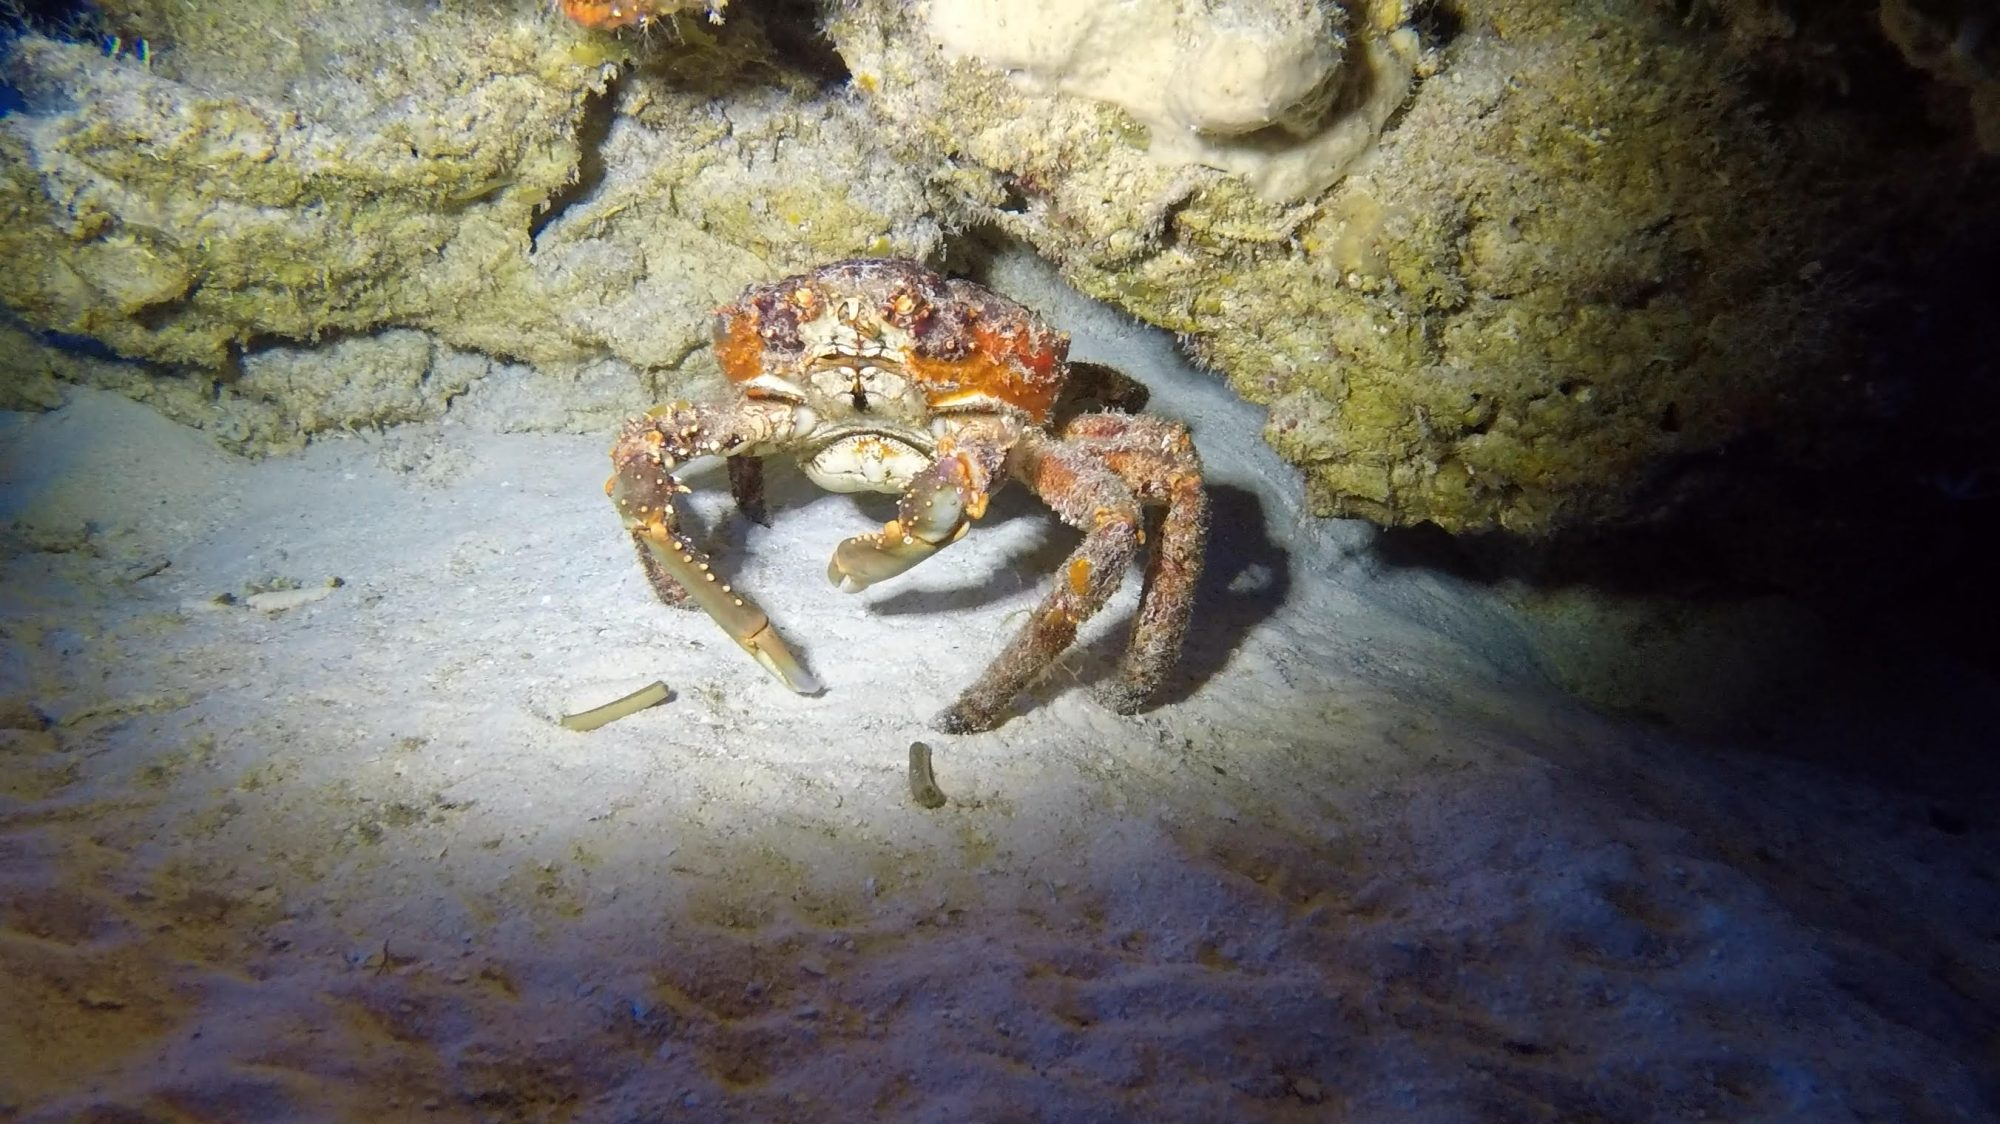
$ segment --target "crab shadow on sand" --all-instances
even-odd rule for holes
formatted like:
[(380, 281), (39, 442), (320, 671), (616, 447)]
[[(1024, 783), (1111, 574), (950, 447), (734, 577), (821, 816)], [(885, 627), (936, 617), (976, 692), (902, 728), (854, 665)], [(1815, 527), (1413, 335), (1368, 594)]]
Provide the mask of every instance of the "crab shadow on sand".
[[(1291, 585), (1290, 555), (1267, 534), (1263, 501), (1255, 492), (1228, 484), (1210, 484), (1211, 524), (1205, 570), (1197, 587), (1191, 624), (1180, 661), (1150, 706), (1181, 702), (1221, 671), (1248, 633), (1286, 601)], [(986, 524), (1023, 518), (1044, 519), (1047, 527), (1030, 543), (950, 588), (911, 589), (887, 595), (869, 604), (869, 612), (894, 616), (927, 614), (976, 608), (1012, 596), (1024, 586), (1038, 588), (1055, 583), (1066, 558), (1081, 539), (1077, 532), (1058, 523), (1043, 502), (1017, 487), (996, 495)], [(1062, 657), (1055, 672), (1088, 684), (1114, 669), (1129, 636), (1129, 619)], [(1138, 583), (1141, 569), (1136, 565), (1126, 581)], [(1019, 622), (1011, 621), (999, 631), (1009, 633)]]

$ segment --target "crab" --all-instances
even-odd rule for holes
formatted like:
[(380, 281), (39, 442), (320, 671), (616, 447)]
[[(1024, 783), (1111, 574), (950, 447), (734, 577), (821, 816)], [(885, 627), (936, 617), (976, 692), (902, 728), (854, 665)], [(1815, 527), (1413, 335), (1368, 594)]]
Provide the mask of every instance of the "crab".
[(1009, 717), (1016, 698), (1047, 670), (1121, 583), (1142, 545), (1150, 545), (1141, 599), (1120, 666), (1095, 692), (1112, 711), (1134, 713), (1148, 703), (1180, 655), (1204, 558), (1209, 513), (1201, 464), (1185, 425), (1143, 413), (1076, 409), (1092, 365), (1067, 362), (1069, 339), (1028, 309), (980, 285), (893, 258), (839, 261), (768, 284), (753, 285), (714, 315), (714, 353), (731, 389), (718, 401), (669, 403), (626, 421), (610, 453), (615, 469), (606, 486), (652, 587), (663, 602), (699, 607), (766, 669), (796, 693), (822, 690), (750, 597), (721, 579), (685, 528), (675, 500), (690, 490), (675, 473), (699, 457), (726, 457), (731, 493), (749, 518), (764, 522), (762, 458), (793, 453), (807, 478), (828, 491), (899, 493), (895, 517), (874, 533), (849, 537), (835, 548), (826, 576), (840, 590), (856, 592), (903, 573), (962, 537), (1009, 479), (1023, 483), (1084, 536), (1037, 609), (979, 678), (931, 721), (952, 734), (991, 729)]
[(557, 0), (555, 7), (576, 24), (593, 31), (616, 32), (632, 29), (642, 32), (650, 31), (656, 22), (671, 19), (676, 12), (685, 8), (704, 7), (710, 24), (723, 24), (721, 9), (726, 6), (728, 0), (709, 0), (707, 4), (696, 5), (670, 0)]

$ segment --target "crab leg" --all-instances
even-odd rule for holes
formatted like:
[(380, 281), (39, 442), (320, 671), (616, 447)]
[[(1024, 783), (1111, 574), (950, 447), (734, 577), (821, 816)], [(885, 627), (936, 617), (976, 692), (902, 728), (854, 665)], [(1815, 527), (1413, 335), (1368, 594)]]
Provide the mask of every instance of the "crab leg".
[(634, 538), (647, 553), (653, 565), (679, 585), (687, 598), (703, 610), (758, 662), (793, 690), (802, 694), (818, 693), (820, 685), (797, 661), (758, 606), (715, 577), (707, 561), (687, 539), (667, 529), (661, 521), (655, 521), (632, 529)]
[(973, 520), (980, 518), (986, 510), (991, 474), (985, 463), (1002, 459), (998, 453), (985, 458), (976, 451), (959, 451), (946, 454), (913, 480), (898, 499), (898, 515), (875, 534), (851, 537), (837, 546), (828, 568), (828, 580), (845, 592), (856, 592), (906, 571), (936, 552), (963, 537)]
[(1185, 426), (1159, 417), (1103, 413), (1078, 417), (1062, 430), (1062, 439), (1089, 446), (1144, 504), (1163, 506), (1156, 524), (1134, 627), (1117, 674), (1095, 691), (1100, 701), (1118, 713), (1134, 713), (1145, 704), (1180, 657), (1203, 567), (1210, 512), (1199, 459)]
[(816, 694), (821, 687), (790, 652), (761, 608), (715, 575), (706, 557), (681, 530), (675, 498), (689, 490), (672, 472), (685, 461), (708, 455), (745, 456), (787, 434), (790, 409), (749, 403), (736, 407), (714, 407), (675, 403), (628, 422), (611, 452), (615, 470), (605, 487), (638, 548), (641, 564), (660, 599), (674, 605), (690, 601), (703, 610), (759, 663), (797, 693)]
[(1016, 696), (1034, 682), (1073, 641), (1080, 625), (1100, 610), (1122, 579), (1141, 542), (1141, 507), (1131, 488), (1086, 449), (1030, 432), (1022, 439), (1015, 473), (1045, 500), (1065, 522), (1085, 530), (1085, 537), (1064, 567), (1062, 577), (981, 677), (932, 720), (935, 727), (951, 734), (991, 729), (1003, 719)]

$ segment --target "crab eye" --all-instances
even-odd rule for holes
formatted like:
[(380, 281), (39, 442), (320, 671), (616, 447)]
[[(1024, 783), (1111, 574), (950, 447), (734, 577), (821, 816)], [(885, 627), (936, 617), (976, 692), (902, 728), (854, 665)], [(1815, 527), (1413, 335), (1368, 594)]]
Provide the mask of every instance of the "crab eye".
[(906, 330), (917, 330), (930, 316), (933, 310), (921, 295), (907, 290), (894, 292), (880, 307), (880, 315), (886, 321)]

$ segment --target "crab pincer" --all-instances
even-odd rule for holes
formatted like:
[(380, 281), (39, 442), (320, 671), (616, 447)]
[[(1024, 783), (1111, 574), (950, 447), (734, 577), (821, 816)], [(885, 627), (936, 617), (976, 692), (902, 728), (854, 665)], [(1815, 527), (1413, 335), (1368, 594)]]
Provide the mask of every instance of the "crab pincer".
[[(682, 531), (675, 497), (689, 490), (671, 471), (687, 459), (726, 452), (756, 443), (740, 439), (739, 430), (757, 431), (758, 426), (725, 426), (716, 411), (677, 403), (629, 422), (613, 452), (614, 472), (605, 487), (637, 547), (642, 568), (663, 602), (697, 605), (758, 662), (794, 692), (818, 694), (823, 687), (791, 653), (762, 609), (717, 576), (702, 551)], [(727, 420), (758, 420), (754, 413)]]
[(810, 695), (819, 693), (823, 688), (791, 653), (761, 608), (729, 585), (718, 581), (702, 555), (687, 539), (667, 529), (663, 523), (654, 522), (632, 532), (652, 561), (683, 588), (688, 599), (709, 615), (742, 648), (794, 692)]
[(898, 501), (898, 515), (875, 534), (850, 537), (837, 546), (828, 568), (828, 580), (845, 592), (858, 592), (873, 584), (900, 575), (966, 534), (972, 521), (984, 515), (989, 496), (979, 481), (984, 475), (976, 459), (962, 452), (944, 456), (911, 482)]

